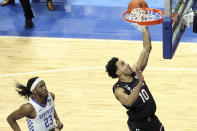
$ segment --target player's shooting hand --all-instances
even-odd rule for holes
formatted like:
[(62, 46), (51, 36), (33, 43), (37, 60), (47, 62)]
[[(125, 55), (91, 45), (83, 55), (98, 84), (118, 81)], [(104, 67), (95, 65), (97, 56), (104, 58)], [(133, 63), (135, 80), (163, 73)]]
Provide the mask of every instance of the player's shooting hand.
[(60, 129), (56, 131), (58, 131), (62, 129), (63, 127), (63, 123), (59, 120), (57, 120), (56, 123), (57, 124), (56, 127), (58, 129)]
[(140, 83), (143, 83), (144, 79), (143, 75), (142, 74), (142, 70), (141, 72), (137, 66), (136, 69), (136, 74), (138, 78)]

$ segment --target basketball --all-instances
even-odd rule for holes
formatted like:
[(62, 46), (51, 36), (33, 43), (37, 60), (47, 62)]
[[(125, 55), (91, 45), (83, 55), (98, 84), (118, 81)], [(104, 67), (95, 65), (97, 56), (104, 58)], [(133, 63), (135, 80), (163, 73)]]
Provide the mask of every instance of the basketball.
[(130, 2), (128, 6), (128, 10), (133, 10), (135, 8), (148, 8), (148, 7), (147, 3), (143, 0), (134, 0), (130, 1)]

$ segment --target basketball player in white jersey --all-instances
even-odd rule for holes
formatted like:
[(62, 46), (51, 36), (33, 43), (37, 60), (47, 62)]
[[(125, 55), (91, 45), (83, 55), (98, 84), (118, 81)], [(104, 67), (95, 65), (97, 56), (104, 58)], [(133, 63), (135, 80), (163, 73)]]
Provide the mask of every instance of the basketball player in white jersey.
[[(59, 131), (63, 128), (63, 124), (60, 120), (56, 112), (54, 102), (55, 96), (52, 92), (48, 92), (47, 88), (44, 81), (40, 78), (39, 77), (35, 77), (30, 79), (29, 79), (27, 83), (27, 86), (17, 83), (16, 85), (16, 89), (19, 95), (23, 96), (27, 99), (29, 99), (28, 103), (24, 104), (18, 109), (12, 113), (7, 117), (7, 120), (10, 125), (14, 131), (20, 131), (24, 129), (21, 129), (16, 121), (17, 120), (26, 117), (27, 123), (29, 130), (30, 131)], [(56, 120), (56, 125), (55, 123)]]

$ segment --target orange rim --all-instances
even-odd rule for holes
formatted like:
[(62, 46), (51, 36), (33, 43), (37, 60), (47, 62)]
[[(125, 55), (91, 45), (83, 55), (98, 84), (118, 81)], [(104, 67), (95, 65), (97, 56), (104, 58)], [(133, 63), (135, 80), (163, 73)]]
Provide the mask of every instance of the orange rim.
[[(163, 18), (157, 19), (158, 20), (149, 21), (139, 22), (127, 19), (125, 16), (125, 15), (130, 13), (132, 11), (130, 10), (126, 10), (128, 11), (124, 12), (122, 16), (126, 21), (136, 23), (140, 25), (152, 25), (161, 24), (163, 22)], [(155, 13), (160, 14), (163, 16), (164, 16), (164, 12), (158, 9), (150, 8), (141, 8), (141, 9), (149, 11), (150, 10)]]

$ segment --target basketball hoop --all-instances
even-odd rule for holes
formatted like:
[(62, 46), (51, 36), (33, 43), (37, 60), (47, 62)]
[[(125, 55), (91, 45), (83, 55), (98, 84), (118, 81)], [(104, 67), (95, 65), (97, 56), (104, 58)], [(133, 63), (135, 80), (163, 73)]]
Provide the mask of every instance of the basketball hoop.
[(154, 25), (161, 24), (163, 21), (164, 12), (158, 9), (148, 8), (135, 8), (131, 11), (132, 10), (127, 10), (127, 11), (122, 14), (124, 15), (122, 15), (124, 19), (128, 22), (129, 22), (139, 30), (139, 31), (144, 32), (145, 30), (144, 26), (149, 25)]

